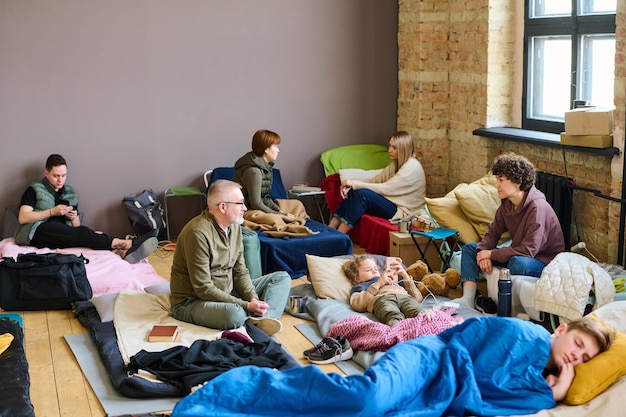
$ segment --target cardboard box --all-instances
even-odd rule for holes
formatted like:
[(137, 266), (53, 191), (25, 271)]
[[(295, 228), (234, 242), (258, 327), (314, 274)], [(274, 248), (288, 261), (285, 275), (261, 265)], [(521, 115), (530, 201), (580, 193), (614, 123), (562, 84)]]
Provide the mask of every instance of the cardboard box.
[(561, 144), (568, 145), (585, 147), (598, 148), (608, 148), (613, 146), (613, 135), (572, 135), (564, 133), (560, 133), (560, 140)]
[(614, 109), (603, 107), (589, 107), (585, 108), (578, 108), (565, 112), (565, 133), (569, 135), (611, 135), (613, 132), (613, 117)]
[[(416, 261), (422, 258), (409, 233), (394, 232), (390, 232), (390, 247), (389, 254), (393, 257), (400, 257), (407, 267)], [(433, 243), (432, 242), (426, 254), (426, 259), (435, 272), (439, 272), (442, 262)], [(415, 236), (423, 251), (427, 243), (428, 239), (422, 236)]]

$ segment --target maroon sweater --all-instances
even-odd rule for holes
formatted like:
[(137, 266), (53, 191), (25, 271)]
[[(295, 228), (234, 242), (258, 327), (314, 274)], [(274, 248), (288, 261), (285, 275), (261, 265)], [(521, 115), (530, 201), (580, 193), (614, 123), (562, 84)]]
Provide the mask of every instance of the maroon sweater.
[[(507, 199), (503, 199), (500, 206), (496, 212), (494, 221), (490, 225), (487, 232), (476, 248), (480, 250), (492, 250), (491, 260), (504, 263), (508, 261), (512, 256), (523, 256), (533, 258), (547, 264), (559, 253), (565, 251), (565, 245), (562, 230), (558, 219), (553, 209), (547, 201), (544, 194), (533, 186), (527, 193), (524, 200), (517, 210), (513, 209), (512, 203)], [(496, 248), (500, 237), (507, 231), (511, 234), (512, 244), (508, 247)]]

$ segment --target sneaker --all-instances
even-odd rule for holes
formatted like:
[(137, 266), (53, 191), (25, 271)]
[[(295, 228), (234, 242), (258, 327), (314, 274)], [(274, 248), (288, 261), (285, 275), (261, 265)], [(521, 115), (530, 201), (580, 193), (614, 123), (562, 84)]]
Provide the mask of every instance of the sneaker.
[[(317, 350), (321, 343), (324, 343), (329, 344), (333, 338), (329, 337), (325, 337), (327, 338), (322, 339), (322, 341), (315, 346), (311, 348), (306, 350), (303, 352), (303, 356), (308, 359), (311, 354)], [(341, 336), (338, 336), (338, 337), (334, 339), (340, 343), (342, 347), (342, 351), (347, 351), (351, 349), (351, 347), (348, 340)]]
[(137, 263), (151, 254), (157, 249), (158, 241), (151, 233), (147, 233), (138, 237), (134, 239), (131, 247), (126, 253), (123, 259), (132, 264)]
[(271, 336), (278, 333), (282, 330), (282, 323), (278, 320), (273, 318), (267, 317), (249, 317), (246, 322), (257, 327), (268, 335)]
[(328, 344), (332, 343), (333, 338), (329, 337), (325, 337), (327, 338), (323, 338), (321, 342), (311, 348), (306, 350), (303, 352), (303, 356), (308, 359), (309, 355), (316, 351), (320, 345), (320, 344), (324, 343)]
[(308, 359), (311, 362), (317, 364), (327, 364), (351, 359), (353, 355), (353, 351), (349, 344), (346, 350), (337, 339), (329, 338), (330, 339), (327, 343), (324, 340), (317, 345), (315, 351), (309, 354)]
[(496, 316), (497, 312), (497, 306), (494, 300), (489, 297), (482, 296), (477, 290), (475, 301), (475, 308), (479, 311), (486, 315)]

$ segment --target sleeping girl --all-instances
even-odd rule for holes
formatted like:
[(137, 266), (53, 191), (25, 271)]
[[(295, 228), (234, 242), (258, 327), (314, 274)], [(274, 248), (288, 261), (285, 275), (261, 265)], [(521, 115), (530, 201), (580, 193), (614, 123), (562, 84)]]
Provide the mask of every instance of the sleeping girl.
[[(413, 280), (402, 266), (402, 260), (398, 258), (387, 258), (387, 267), (381, 274), (373, 257), (365, 255), (355, 255), (352, 259), (344, 263), (342, 267), (343, 271), (354, 286), (351, 290), (350, 301), (351, 307), (358, 312), (370, 312), (383, 323), (392, 326), (402, 319), (416, 317), (423, 309), (421, 304), (422, 294), (417, 288)], [(402, 279), (403, 287), (398, 280), (399, 275)]]

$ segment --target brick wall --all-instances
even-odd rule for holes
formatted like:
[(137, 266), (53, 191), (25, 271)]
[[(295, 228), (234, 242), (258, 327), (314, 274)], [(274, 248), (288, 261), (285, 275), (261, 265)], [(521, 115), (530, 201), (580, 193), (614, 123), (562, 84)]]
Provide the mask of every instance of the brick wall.
[[(427, 196), (432, 197), (442, 196), (459, 183), (472, 181), (485, 174), (497, 154), (510, 151), (525, 155), (542, 171), (573, 177), (578, 184), (617, 198), (621, 197), (623, 155), (613, 158), (526, 144), (473, 136), (471, 131), (480, 127), (503, 126), (519, 127), (516, 123), (520, 106), (515, 91), (522, 91), (515, 70), (522, 65), (516, 61), (515, 49), (521, 40), (517, 38), (515, 8), (511, 8), (509, 2), (498, 0), (399, 0), (399, 28), (398, 33), (399, 57), (398, 130), (406, 130), (414, 134), (420, 160), (427, 174)], [(620, 205), (581, 191), (574, 191), (575, 212), (572, 227), (572, 241), (583, 240), (594, 255), (602, 261), (616, 263)], [(616, 141), (623, 144), (626, 83), (626, 2), (618, 2), (615, 95), (616, 115)]]

